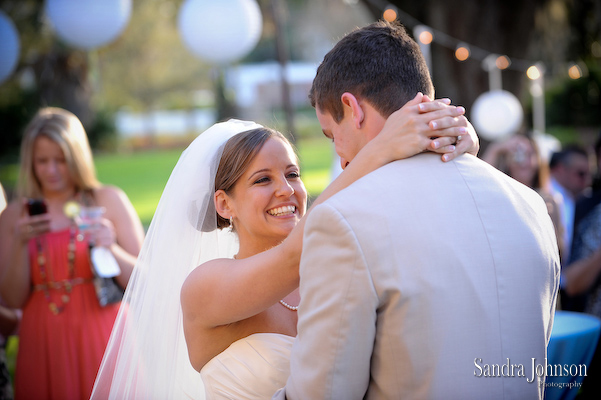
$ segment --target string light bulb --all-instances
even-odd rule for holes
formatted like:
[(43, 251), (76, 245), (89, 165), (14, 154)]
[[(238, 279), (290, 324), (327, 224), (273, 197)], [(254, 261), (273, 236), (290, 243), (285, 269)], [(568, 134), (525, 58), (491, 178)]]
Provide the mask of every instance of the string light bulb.
[(545, 104), (544, 94), (545, 90), (544, 79), (544, 75), (546, 71), (545, 65), (539, 62), (529, 67), (526, 72), (528, 78), (531, 79), (530, 88), (530, 93), (532, 96), (532, 118), (533, 130), (541, 134), (545, 133)]
[(510, 59), (506, 56), (504, 55), (500, 55), (502, 56), (498, 56), (495, 61), (495, 65), (501, 70), (507, 69), (511, 64), (511, 63)]
[(432, 71), (431, 53), (430, 44), (432, 43), (433, 39), (432, 29), (425, 25), (416, 25), (413, 29), (413, 36), (416, 40), (424, 57), (427, 66), (430, 71)]
[(432, 42), (434, 38), (431, 28), (425, 25), (418, 25), (414, 27), (414, 32), (413, 30), (414, 36), (418, 42), (418, 44), (425, 45), (430, 45)]
[(537, 66), (533, 65), (528, 68), (526, 72), (528, 78), (532, 80), (536, 80), (540, 78), (542, 74), (541, 73), (541, 72)]
[(470, 56), (470, 50), (468, 45), (464, 43), (460, 43), (457, 47), (455, 51), (455, 58), (459, 61), (466, 61)]
[(397, 11), (395, 7), (389, 4), (383, 13), (383, 17), (386, 21), (391, 22), (395, 21), (397, 18)]
[(570, 78), (574, 80), (579, 79), (583, 76), (582, 70), (577, 64), (573, 64), (569, 67), (568, 72), (568, 74)]
[(433, 36), (431, 32), (427, 30), (423, 30), (419, 35), (419, 39), (422, 44), (427, 44), (425, 45), (432, 43), (433, 39)]

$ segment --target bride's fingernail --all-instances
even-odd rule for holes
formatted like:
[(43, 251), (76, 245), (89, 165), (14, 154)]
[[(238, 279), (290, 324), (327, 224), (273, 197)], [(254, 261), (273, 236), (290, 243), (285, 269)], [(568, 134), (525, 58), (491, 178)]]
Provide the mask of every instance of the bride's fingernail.
[(438, 125), (437, 124), (436, 122), (432, 121), (431, 124), (432, 129), (436, 129)]
[(462, 114), (465, 113), (465, 108), (461, 106), (458, 106), (457, 109), (458, 112)]
[(436, 141), (434, 141), (433, 144), (433, 148), (436, 149), (440, 146), (440, 142)]
[(460, 127), (459, 129), (460, 133), (464, 134), (467, 133), (467, 128), (465, 127)]
[(446, 154), (442, 156), (443, 160), (444, 161), (448, 161), (450, 156)]
[(421, 111), (423, 111), (425, 107), (426, 106), (422, 103), (423, 104), (418, 104), (418, 109)]

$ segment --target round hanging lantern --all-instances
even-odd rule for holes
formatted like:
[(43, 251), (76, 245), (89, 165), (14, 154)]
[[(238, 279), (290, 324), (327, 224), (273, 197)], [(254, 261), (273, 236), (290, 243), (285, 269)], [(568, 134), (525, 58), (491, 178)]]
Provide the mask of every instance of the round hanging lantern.
[(118, 37), (127, 25), (131, 14), (132, 0), (46, 0), (46, 12), (59, 37), (69, 44), (80, 49), (89, 50), (109, 43)]
[(518, 131), (521, 125), (523, 117), (523, 110), (520, 102), (512, 93), (502, 90), (496, 90), (483, 93), (477, 98), (472, 107), (471, 115), (471, 119), (479, 136), (491, 141), (498, 141), (514, 134)]
[(258, 5), (255, 0), (186, 0), (181, 7), (178, 18), (179, 31), (185, 44), (194, 55), (209, 62), (217, 64), (223, 64), (237, 60), (245, 56), (255, 47), (261, 36), (262, 30), (262, 16)]
[(0, 84), (9, 77), (10, 77), (17, 65), (20, 51), (20, 46), (18, 33), (12, 21), (5, 13), (0, 10)]

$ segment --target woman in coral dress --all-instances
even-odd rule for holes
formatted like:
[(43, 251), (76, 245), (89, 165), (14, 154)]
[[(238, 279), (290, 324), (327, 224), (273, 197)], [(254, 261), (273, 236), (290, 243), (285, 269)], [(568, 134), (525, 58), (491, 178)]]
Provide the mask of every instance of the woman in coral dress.
[[(89, 397), (119, 306), (118, 300), (102, 305), (96, 290), (101, 288), (90, 258), (91, 245), (101, 249), (100, 253), (117, 263), (120, 274), (112, 280), (122, 288), (126, 286), (142, 243), (144, 232), (140, 221), (126, 195), (119, 188), (103, 186), (96, 179), (90, 147), (82, 123), (68, 111), (56, 108), (45, 108), (39, 111), (26, 130), (21, 147), (21, 163), (18, 196), (0, 216), (0, 292), (9, 307), (23, 308), (15, 377), (15, 399), (85, 399)], [(105, 211), (95, 225), (83, 230), (78, 227), (78, 211), (85, 206), (99, 206)], [(36, 203), (27, 200), (33, 198), (44, 201)]]

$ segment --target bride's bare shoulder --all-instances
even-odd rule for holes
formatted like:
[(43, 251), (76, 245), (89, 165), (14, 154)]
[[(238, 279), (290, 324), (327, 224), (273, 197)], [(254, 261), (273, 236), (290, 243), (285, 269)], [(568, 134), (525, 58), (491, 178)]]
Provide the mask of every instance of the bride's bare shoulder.
[(181, 302), (185, 313), (187, 305), (193, 305), (197, 307), (203, 303), (203, 300), (209, 301), (213, 295), (216, 289), (220, 286), (219, 282), (223, 279), (227, 278), (227, 271), (229, 266), (234, 260), (226, 258), (221, 258), (208, 261), (198, 266), (192, 270), (183, 283), (181, 290)]

